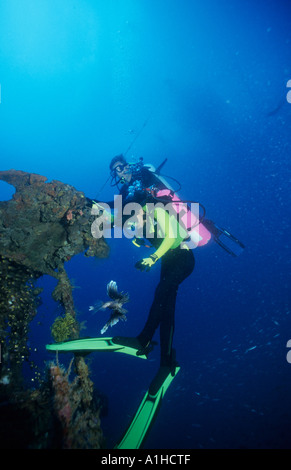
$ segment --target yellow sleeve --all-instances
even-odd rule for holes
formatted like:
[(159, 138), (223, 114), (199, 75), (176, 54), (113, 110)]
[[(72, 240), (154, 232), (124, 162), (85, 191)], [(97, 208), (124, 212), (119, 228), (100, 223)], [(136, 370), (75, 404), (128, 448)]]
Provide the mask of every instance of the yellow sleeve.
[(158, 236), (162, 236), (160, 237), (164, 240), (154, 254), (161, 258), (169, 249), (178, 247), (183, 240), (187, 237), (187, 232), (179, 224), (176, 217), (173, 215), (168, 215), (170, 213), (159, 207), (155, 209), (155, 217), (157, 221), (158, 227)]

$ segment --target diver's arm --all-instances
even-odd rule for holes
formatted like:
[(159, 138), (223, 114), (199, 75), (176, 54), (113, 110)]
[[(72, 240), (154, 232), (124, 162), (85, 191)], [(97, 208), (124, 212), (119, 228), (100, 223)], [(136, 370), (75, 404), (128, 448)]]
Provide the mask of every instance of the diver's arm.
[(155, 209), (155, 217), (157, 221), (160, 230), (163, 235), (164, 240), (154, 254), (158, 259), (162, 257), (170, 249), (179, 246), (184, 239), (187, 235), (186, 231), (182, 229), (174, 215), (170, 215), (167, 211), (159, 207)]
[(178, 223), (174, 215), (169, 216), (168, 212), (161, 208), (155, 208), (155, 217), (158, 223), (160, 234), (162, 234), (163, 241), (157, 250), (152, 255), (137, 262), (135, 266), (137, 269), (149, 271), (152, 266), (164, 255), (169, 251), (169, 249), (178, 247), (182, 241), (186, 238), (187, 234), (186, 230), (181, 227)]

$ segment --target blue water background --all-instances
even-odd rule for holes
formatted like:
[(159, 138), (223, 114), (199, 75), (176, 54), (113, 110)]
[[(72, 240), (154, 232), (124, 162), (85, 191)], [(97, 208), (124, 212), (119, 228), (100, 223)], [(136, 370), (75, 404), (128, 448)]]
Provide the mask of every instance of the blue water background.
[[(167, 157), (164, 173), (176, 177), (182, 184), (181, 197), (201, 202), (206, 208), (208, 217), (229, 230), (246, 244), (243, 256), (234, 259), (215, 244), (195, 250), (196, 264), (194, 273), (181, 285), (177, 300), (174, 344), (181, 370), (166, 394), (158, 417), (146, 442), (146, 448), (290, 448), (290, 411), (291, 366), (286, 359), (286, 343), (291, 338), (290, 309), (290, 135), (291, 105), (287, 101), (287, 83), (291, 76), (291, 3), (286, 1), (172, 0), (2, 0), (0, 6), (0, 142), (1, 170), (14, 169), (37, 173), (70, 184), (93, 199), (108, 177), (108, 166), (111, 158), (131, 147), (127, 157), (140, 157), (157, 166)], [(111, 239), (111, 256), (106, 260), (87, 259), (81, 253), (65, 265), (75, 285), (74, 298), (80, 321), (86, 321), (85, 336), (98, 336), (107, 318), (107, 313), (90, 314), (87, 307), (97, 301), (106, 299), (106, 283), (112, 279), (131, 296), (127, 321), (109, 330), (110, 335), (137, 335), (145, 322), (159, 276), (158, 264), (148, 273), (137, 272), (133, 264), (148, 253), (142, 248), (138, 250), (127, 240)], [(89, 361), (95, 385), (108, 396), (108, 415), (101, 419), (108, 447), (112, 447), (128, 424), (159, 365), (159, 351), (157, 347), (148, 362), (117, 354), (91, 354)], [(56, 281), (45, 277), (38, 284), (44, 287), (42, 306), (32, 325), (30, 337), (31, 355), (42, 371), (52, 356), (45, 351), (45, 344), (52, 341), (49, 328), (60, 311), (50, 296)], [(112, 200), (114, 190), (108, 183), (98, 199)], [(1, 182), (1, 199), (9, 199), (13, 191)]]

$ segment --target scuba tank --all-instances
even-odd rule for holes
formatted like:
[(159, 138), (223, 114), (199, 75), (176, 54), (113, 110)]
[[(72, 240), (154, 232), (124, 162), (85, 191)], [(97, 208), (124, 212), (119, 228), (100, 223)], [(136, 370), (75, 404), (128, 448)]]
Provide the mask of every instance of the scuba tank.
[(185, 201), (181, 200), (179, 196), (168, 183), (164, 177), (160, 175), (160, 170), (167, 160), (166, 158), (163, 163), (157, 169), (152, 165), (146, 165), (149, 170), (153, 172), (165, 188), (160, 189), (156, 188), (154, 196), (157, 201), (170, 202), (174, 211), (177, 215), (178, 222), (188, 231), (189, 237), (185, 242), (190, 249), (206, 245), (211, 240), (211, 234), (199, 219), (199, 203), (191, 202), (191, 206)]
[[(235, 257), (240, 255), (245, 248), (244, 244), (240, 241), (228, 231), (220, 227), (214, 222), (205, 218), (206, 210), (201, 204), (190, 201), (182, 201), (177, 193), (168, 182), (165, 176), (161, 175), (160, 172), (167, 160), (167, 158), (156, 168), (150, 164), (146, 164), (145, 168), (152, 172), (161, 183), (161, 188), (156, 187), (146, 188), (146, 189), (156, 201), (160, 201), (166, 203), (172, 202), (172, 207), (176, 213), (178, 218), (178, 222), (182, 224), (187, 230), (189, 234), (189, 239), (184, 242), (190, 249), (206, 245), (212, 239), (229, 254)], [(204, 213), (202, 217), (199, 216), (199, 205), (203, 208)], [(180, 183), (172, 177), (169, 177), (172, 179), (181, 187)], [(142, 164), (142, 158), (139, 163)]]

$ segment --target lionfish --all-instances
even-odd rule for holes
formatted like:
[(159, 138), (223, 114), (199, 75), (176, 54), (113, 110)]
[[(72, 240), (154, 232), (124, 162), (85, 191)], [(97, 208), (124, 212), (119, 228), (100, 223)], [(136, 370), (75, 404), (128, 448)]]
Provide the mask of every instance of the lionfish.
[(107, 285), (107, 294), (112, 301), (102, 302), (101, 306), (98, 306), (97, 310), (96, 310), (94, 306), (89, 306), (89, 311), (95, 310), (96, 311), (110, 309), (112, 312), (109, 319), (106, 323), (101, 330), (101, 334), (104, 334), (110, 326), (114, 326), (120, 320), (125, 321), (127, 320), (126, 316), (127, 310), (123, 308), (123, 305), (129, 301), (129, 293), (118, 292), (117, 282), (111, 280)]

